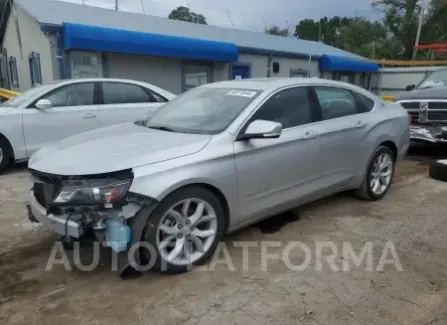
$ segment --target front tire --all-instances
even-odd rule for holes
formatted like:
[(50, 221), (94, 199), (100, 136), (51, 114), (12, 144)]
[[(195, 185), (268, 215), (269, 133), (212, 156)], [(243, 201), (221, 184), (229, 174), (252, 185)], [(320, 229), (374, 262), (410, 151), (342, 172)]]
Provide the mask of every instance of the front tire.
[(354, 192), (355, 196), (364, 200), (374, 201), (382, 199), (387, 193), (393, 180), (396, 158), (392, 150), (384, 146), (379, 146), (374, 153), (370, 162), (367, 168), (365, 176), (363, 181), (361, 187)]
[(194, 186), (178, 190), (166, 197), (153, 212), (149, 218), (144, 230), (142, 241), (146, 241), (151, 249), (142, 249), (141, 253), (144, 263), (154, 262), (152, 270), (174, 274), (186, 272), (195, 266), (205, 263), (212, 255), (216, 249), (219, 240), (223, 237), (225, 229), (225, 219), (224, 210), (218, 198), (211, 192), (200, 186)]
[(1, 138), (0, 139), (0, 173), (4, 172), (8, 167), (10, 163), (10, 161), (12, 154), (12, 150), (9, 144), (5, 139)]

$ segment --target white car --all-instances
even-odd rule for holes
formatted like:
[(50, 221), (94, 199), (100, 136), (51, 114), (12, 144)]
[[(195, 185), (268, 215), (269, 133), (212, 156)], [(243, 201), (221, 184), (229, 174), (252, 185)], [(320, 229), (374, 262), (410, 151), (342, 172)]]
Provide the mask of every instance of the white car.
[(41, 147), (70, 136), (95, 129), (115, 124), (143, 119), (151, 112), (166, 102), (174, 98), (174, 94), (147, 83), (130, 80), (93, 78), (61, 81), (32, 88), (0, 105), (0, 172), (7, 168), (10, 162), (26, 161)]

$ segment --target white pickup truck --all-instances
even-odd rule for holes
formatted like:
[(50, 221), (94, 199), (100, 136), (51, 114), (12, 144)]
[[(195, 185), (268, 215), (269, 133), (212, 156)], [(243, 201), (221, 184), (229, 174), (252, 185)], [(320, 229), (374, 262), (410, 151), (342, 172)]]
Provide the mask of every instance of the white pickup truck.
[(4, 171), (11, 162), (27, 161), (35, 151), (45, 145), (76, 134), (115, 124), (143, 119), (152, 111), (176, 96), (172, 93), (147, 83), (130, 80), (101, 78), (94, 78), (90, 79), (75, 79), (57, 82), (32, 88), (0, 105), (0, 172)]

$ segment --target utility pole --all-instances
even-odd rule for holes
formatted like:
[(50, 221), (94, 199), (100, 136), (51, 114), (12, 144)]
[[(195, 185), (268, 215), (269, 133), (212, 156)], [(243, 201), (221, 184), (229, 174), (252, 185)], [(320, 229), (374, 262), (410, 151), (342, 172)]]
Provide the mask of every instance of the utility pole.
[(118, 1), (120, 0), (115, 0), (115, 10), (118, 11), (119, 7)]
[(375, 50), (376, 46), (375, 45), (375, 41), (373, 41), (372, 44), (372, 59), (375, 59)]
[(230, 11), (228, 9), (224, 10), (226, 11), (228, 17), (233, 29), (235, 28), (233, 21), (231, 17)]
[[(415, 46), (418, 46), (421, 32), (422, 25), (426, 9), (424, 0), (421, 0), (420, 3), (420, 9), (418, 25), (415, 43)], [(415, 60), (417, 55), (417, 49), (415, 48), (413, 52), (412, 60)]]
[(320, 43), (322, 41), (321, 28), (321, 21), (319, 21), (318, 24), (319, 31), (318, 34), (318, 39)]

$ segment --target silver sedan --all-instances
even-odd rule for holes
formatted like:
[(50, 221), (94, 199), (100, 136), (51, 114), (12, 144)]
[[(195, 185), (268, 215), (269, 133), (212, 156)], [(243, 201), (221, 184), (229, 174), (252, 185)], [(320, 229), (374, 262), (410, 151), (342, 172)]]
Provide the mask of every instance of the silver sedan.
[(31, 218), (40, 221), (62, 235), (81, 238), (88, 228), (109, 243), (125, 241), (123, 245), (110, 245), (114, 250), (122, 252), (141, 240), (152, 246), (154, 250), (136, 250), (139, 262), (155, 260), (154, 269), (175, 273), (187, 271), (189, 266), (201, 264), (211, 257), (220, 239), (227, 233), (311, 201), (350, 189), (361, 199), (378, 200), (385, 196), (391, 185), (396, 162), (404, 156), (409, 146), (409, 121), (407, 112), (399, 104), (386, 102), (361, 88), (348, 84), (313, 78), (254, 79), (213, 83), (190, 90), (164, 105), (142, 124), (123, 124), (96, 130), (66, 139), (38, 151), (28, 164), (36, 182), (29, 198)]

